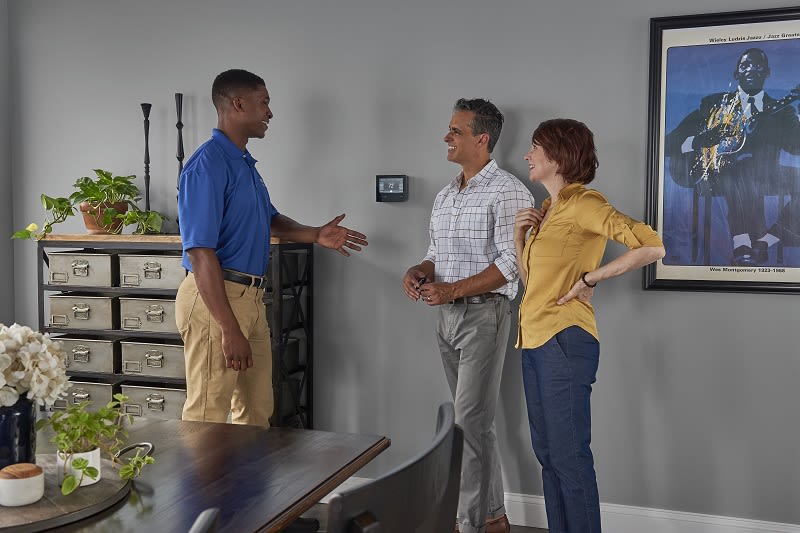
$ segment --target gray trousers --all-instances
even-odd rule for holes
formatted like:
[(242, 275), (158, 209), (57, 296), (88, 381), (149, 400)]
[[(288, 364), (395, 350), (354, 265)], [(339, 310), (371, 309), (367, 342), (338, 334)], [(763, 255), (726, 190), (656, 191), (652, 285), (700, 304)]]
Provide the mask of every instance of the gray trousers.
[(461, 533), (483, 533), (486, 519), (505, 515), (502, 480), (494, 420), (509, 333), (511, 308), (507, 298), (493, 298), (482, 304), (446, 304), (439, 306), (437, 337), (446, 377), (454, 400), (455, 410), (455, 422), (463, 428), (464, 443), (460, 492), (457, 521)]

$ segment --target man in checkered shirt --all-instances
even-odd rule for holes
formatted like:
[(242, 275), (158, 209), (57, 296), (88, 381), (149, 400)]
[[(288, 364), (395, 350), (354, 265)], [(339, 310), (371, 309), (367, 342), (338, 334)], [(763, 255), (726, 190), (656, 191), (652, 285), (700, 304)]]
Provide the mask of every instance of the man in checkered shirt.
[(446, 376), (455, 404), (456, 421), (464, 430), (464, 447), (457, 527), (461, 533), (508, 532), (510, 527), (505, 513), (501, 472), (494, 423), (494, 419), (511, 320), (511, 301), (517, 294), (518, 276), (513, 239), (514, 220), (517, 210), (534, 206), (533, 196), (516, 177), (498, 167), (491, 154), (502, 130), (503, 116), (492, 103), (481, 99), (456, 101), (445, 141), (447, 145), (447, 159), (461, 166), (461, 172), (438, 193), (434, 203), (430, 224), (430, 246), (422, 262), (408, 269), (403, 280), (403, 290), (410, 299), (438, 307), (437, 339)]

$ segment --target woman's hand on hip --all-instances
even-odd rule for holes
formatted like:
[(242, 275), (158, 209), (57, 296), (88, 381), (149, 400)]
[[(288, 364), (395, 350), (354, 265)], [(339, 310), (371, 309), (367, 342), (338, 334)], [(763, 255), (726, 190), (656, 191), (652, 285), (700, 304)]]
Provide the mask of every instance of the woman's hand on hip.
[(578, 279), (569, 291), (556, 302), (558, 305), (562, 305), (567, 302), (575, 298), (581, 301), (589, 303), (594, 292), (594, 288), (588, 286), (580, 279)]

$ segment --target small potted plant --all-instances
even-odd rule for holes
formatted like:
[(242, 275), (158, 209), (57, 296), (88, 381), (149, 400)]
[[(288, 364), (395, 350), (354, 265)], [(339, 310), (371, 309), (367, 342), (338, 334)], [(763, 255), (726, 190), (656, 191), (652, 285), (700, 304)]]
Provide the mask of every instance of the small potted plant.
[(41, 202), (47, 216), (41, 227), (34, 223), (29, 224), (25, 229), (15, 232), (11, 238), (28, 239), (41, 239), (52, 232), (53, 225), (63, 222), (69, 217), (81, 212), (88, 232), (118, 234), (126, 225), (136, 225), (135, 233), (158, 233), (166, 217), (157, 211), (142, 211), (135, 203), (141, 199), (138, 188), (133, 182), (135, 175), (117, 176), (106, 170), (93, 168), (96, 177), (85, 176), (78, 179), (73, 185), (76, 190), (68, 197), (51, 197), (42, 193)]
[(127, 460), (119, 458), (123, 452), (132, 447), (122, 448), (128, 435), (125, 425), (133, 422), (132, 416), (123, 413), (122, 406), (128, 398), (121, 394), (115, 394), (112, 400), (95, 411), (87, 410), (92, 402), (86, 401), (68, 406), (66, 410), (52, 412), (51, 417), (37, 421), (37, 430), (50, 426), (55, 434), (52, 440), (57, 450), (58, 474), (62, 493), (68, 495), (78, 487), (95, 483), (101, 479), (101, 455), (106, 454), (113, 464), (122, 463), (119, 474), (122, 479), (131, 479), (138, 476), (144, 466), (156, 462), (149, 454), (149, 450), (142, 455), (142, 448), (148, 447), (153, 450), (150, 444), (134, 445), (137, 455)]

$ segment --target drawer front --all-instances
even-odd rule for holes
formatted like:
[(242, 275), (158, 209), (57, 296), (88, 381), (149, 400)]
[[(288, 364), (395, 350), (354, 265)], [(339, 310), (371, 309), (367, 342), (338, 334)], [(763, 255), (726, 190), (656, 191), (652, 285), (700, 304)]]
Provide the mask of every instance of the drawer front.
[(121, 392), (129, 398), (123, 406), (123, 412), (132, 416), (162, 419), (181, 419), (183, 406), (186, 399), (186, 391), (178, 389), (162, 388), (127, 385), (121, 385)]
[(119, 254), (120, 278), (120, 287), (127, 287), (156, 288), (171, 289), (177, 288), (185, 277), (185, 271), (181, 263), (181, 256), (158, 255)]
[(121, 370), (123, 374), (176, 378), (184, 379), (185, 375), (185, 363), (183, 346), (179, 345), (146, 343), (121, 341)]
[(120, 319), (121, 329), (132, 331), (144, 331), (178, 333), (175, 319), (175, 300), (120, 297)]
[(106, 373), (114, 373), (115, 349), (115, 343), (109, 340), (91, 339), (84, 339), (66, 336), (53, 339), (60, 343), (67, 356), (67, 369), (71, 371)]
[(53, 295), (48, 297), (50, 302), (50, 315), (49, 326), (56, 327), (97, 330), (114, 329), (114, 322), (112, 298), (99, 296), (61, 295)]
[(48, 252), (49, 268), (48, 283), (52, 285), (77, 286), (112, 287), (112, 256), (108, 254), (76, 253), (71, 252)]
[(68, 405), (80, 403), (87, 400), (91, 402), (87, 410), (92, 411), (96, 411), (113, 399), (113, 390), (111, 384), (81, 382), (77, 381), (72, 381), (72, 386), (63, 393), (60, 399), (55, 401), (52, 407), (53, 410), (62, 409), (66, 409)]

